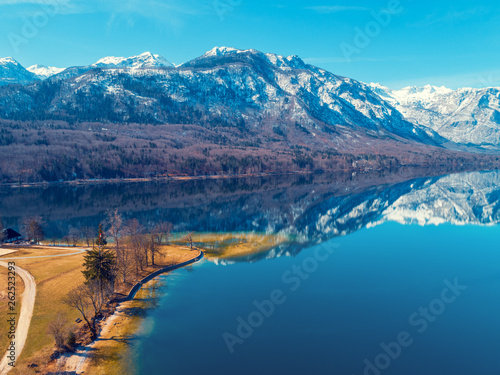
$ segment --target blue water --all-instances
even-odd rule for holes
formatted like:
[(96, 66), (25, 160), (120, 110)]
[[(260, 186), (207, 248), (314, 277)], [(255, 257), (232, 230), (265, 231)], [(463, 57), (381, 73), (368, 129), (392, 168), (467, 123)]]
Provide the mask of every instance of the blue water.
[[(195, 265), (192, 272), (181, 270), (163, 277), (168, 286), (158, 308), (154, 310), (144, 324), (152, 328), (147, 333), (139, 334), (136, 356), (139, 374), (241, 374), (370, 374), (425, 375), (498, 374), (497, 357), (500, 350), (500, 227), (460, 226), (446, 225), (425, 227), (388, 223), (369, 229), (364, 229), (304, 250), (294, 257), (287, 256), (250, 263), (238, 263), (223, 266), (204, 261)], [(223, 338), (224, 332), (237, 336), (238, 316), (247, 321), (250, 313), (255, 320), (252, 334), (232, 346), (232, 354)], [(260, 321), (253, 301), (269, 300), (272, 292), (277, 290), (283, 292), (274, 308), (274, 312)], [(294, 266), (307, 266), (300, 284), (290, 276)], [(466, 286), (465, 290), (445, 291), (445, 303), (441, 296), (450, 283)], [(393, 350), (390, 357), (382, 348), (381, 343), (389, 345)], [(431, 310), (424, 317), (418, 308), (431, 306)], [(313, 261), (315, 252), (322, 256), (322, 261)], [(406, 345), (390, 344), (399, 338)], [(332, 252), (325, 261), (324, 254)]]

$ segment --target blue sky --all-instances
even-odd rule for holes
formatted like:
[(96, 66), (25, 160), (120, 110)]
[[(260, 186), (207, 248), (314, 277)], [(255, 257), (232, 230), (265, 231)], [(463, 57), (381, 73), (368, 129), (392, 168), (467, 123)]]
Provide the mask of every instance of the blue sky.
[(105, 56), (131, 56), (147, 51), (160, 54), (176, 64), (195, 58), (215, 46), (228, 46), (245, 49), (249, 48), (286, 55), (296, 54), (308, 62), (336, 73), (366, 82), (379, 82), (392, 88), (423, 84), (443, 85), (453, 88), (464, 86), (480, 87), (500, 85), (500, 6), (497, 1), (429, 0), (314, 1), (278, 0), (61, 0), (0, 0), (0, 57), (12, 56), (25, 66), (37, 63), (61, 67), (90, 64)]

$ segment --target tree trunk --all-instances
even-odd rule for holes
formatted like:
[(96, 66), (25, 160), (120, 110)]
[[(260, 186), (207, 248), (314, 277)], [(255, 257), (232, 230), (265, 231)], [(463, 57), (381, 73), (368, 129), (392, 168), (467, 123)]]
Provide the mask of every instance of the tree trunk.
[(150, 243), (152, 265), (154, 266), (155, 264), (155, 255), (156, 247), (154, 237), (152, 237), (151, 240), (151, 245)]

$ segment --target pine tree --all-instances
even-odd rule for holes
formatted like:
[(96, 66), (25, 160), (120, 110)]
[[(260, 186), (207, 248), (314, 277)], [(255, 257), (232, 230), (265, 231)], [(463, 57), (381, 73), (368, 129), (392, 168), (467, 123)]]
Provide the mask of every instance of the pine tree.
[(112, 250), (98, 247), (87, 252), (84, 258), (84, 265), (85, 269), (83, 273), (87, 282), (97, 280), (103, 283), (113, 283), (115, 278), (115, 256)]
[(99, 225), (98, 236), (92, 250), (88, 251), (84, 258), (84, 264), (85, 270), (82, 272), (86, 280), (87, 285), (93, 282), (97, 282), (100, 288), (103, 297), (105, 290), (109, 289), (109, 287), (113, 285), (116, 277), (116, 258), (114, 252), (106, 248), (107, 243), (102, 225), (102, 224)]

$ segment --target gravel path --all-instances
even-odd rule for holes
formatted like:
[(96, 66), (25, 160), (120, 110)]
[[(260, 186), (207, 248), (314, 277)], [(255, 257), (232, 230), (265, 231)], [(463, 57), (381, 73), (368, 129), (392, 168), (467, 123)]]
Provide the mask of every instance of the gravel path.
[[(23, 280), (25, 288), (24, 292), (21, 297), (21, 308), (16, 328), (15, 349), (15, 354), (16, 360), (20, 355), (26, 342), (34, 308), (36, 292), (36, 283), (34, 277), (27, 271), (17, 266), (16, 267), (16, 272)], [(6, 353), (0, 363), (0, 374), (5, 374), (10, 371), (11, 368), (8, 364), (9, 360), (7, 357), (8, 353)], [(8, 268), (8, 263), (0, 261), (0, 266)], [(6, 334), (6, 332), (1, 332), (1, 334)], [(16, 303), (20, 303), (18, 299)]]

